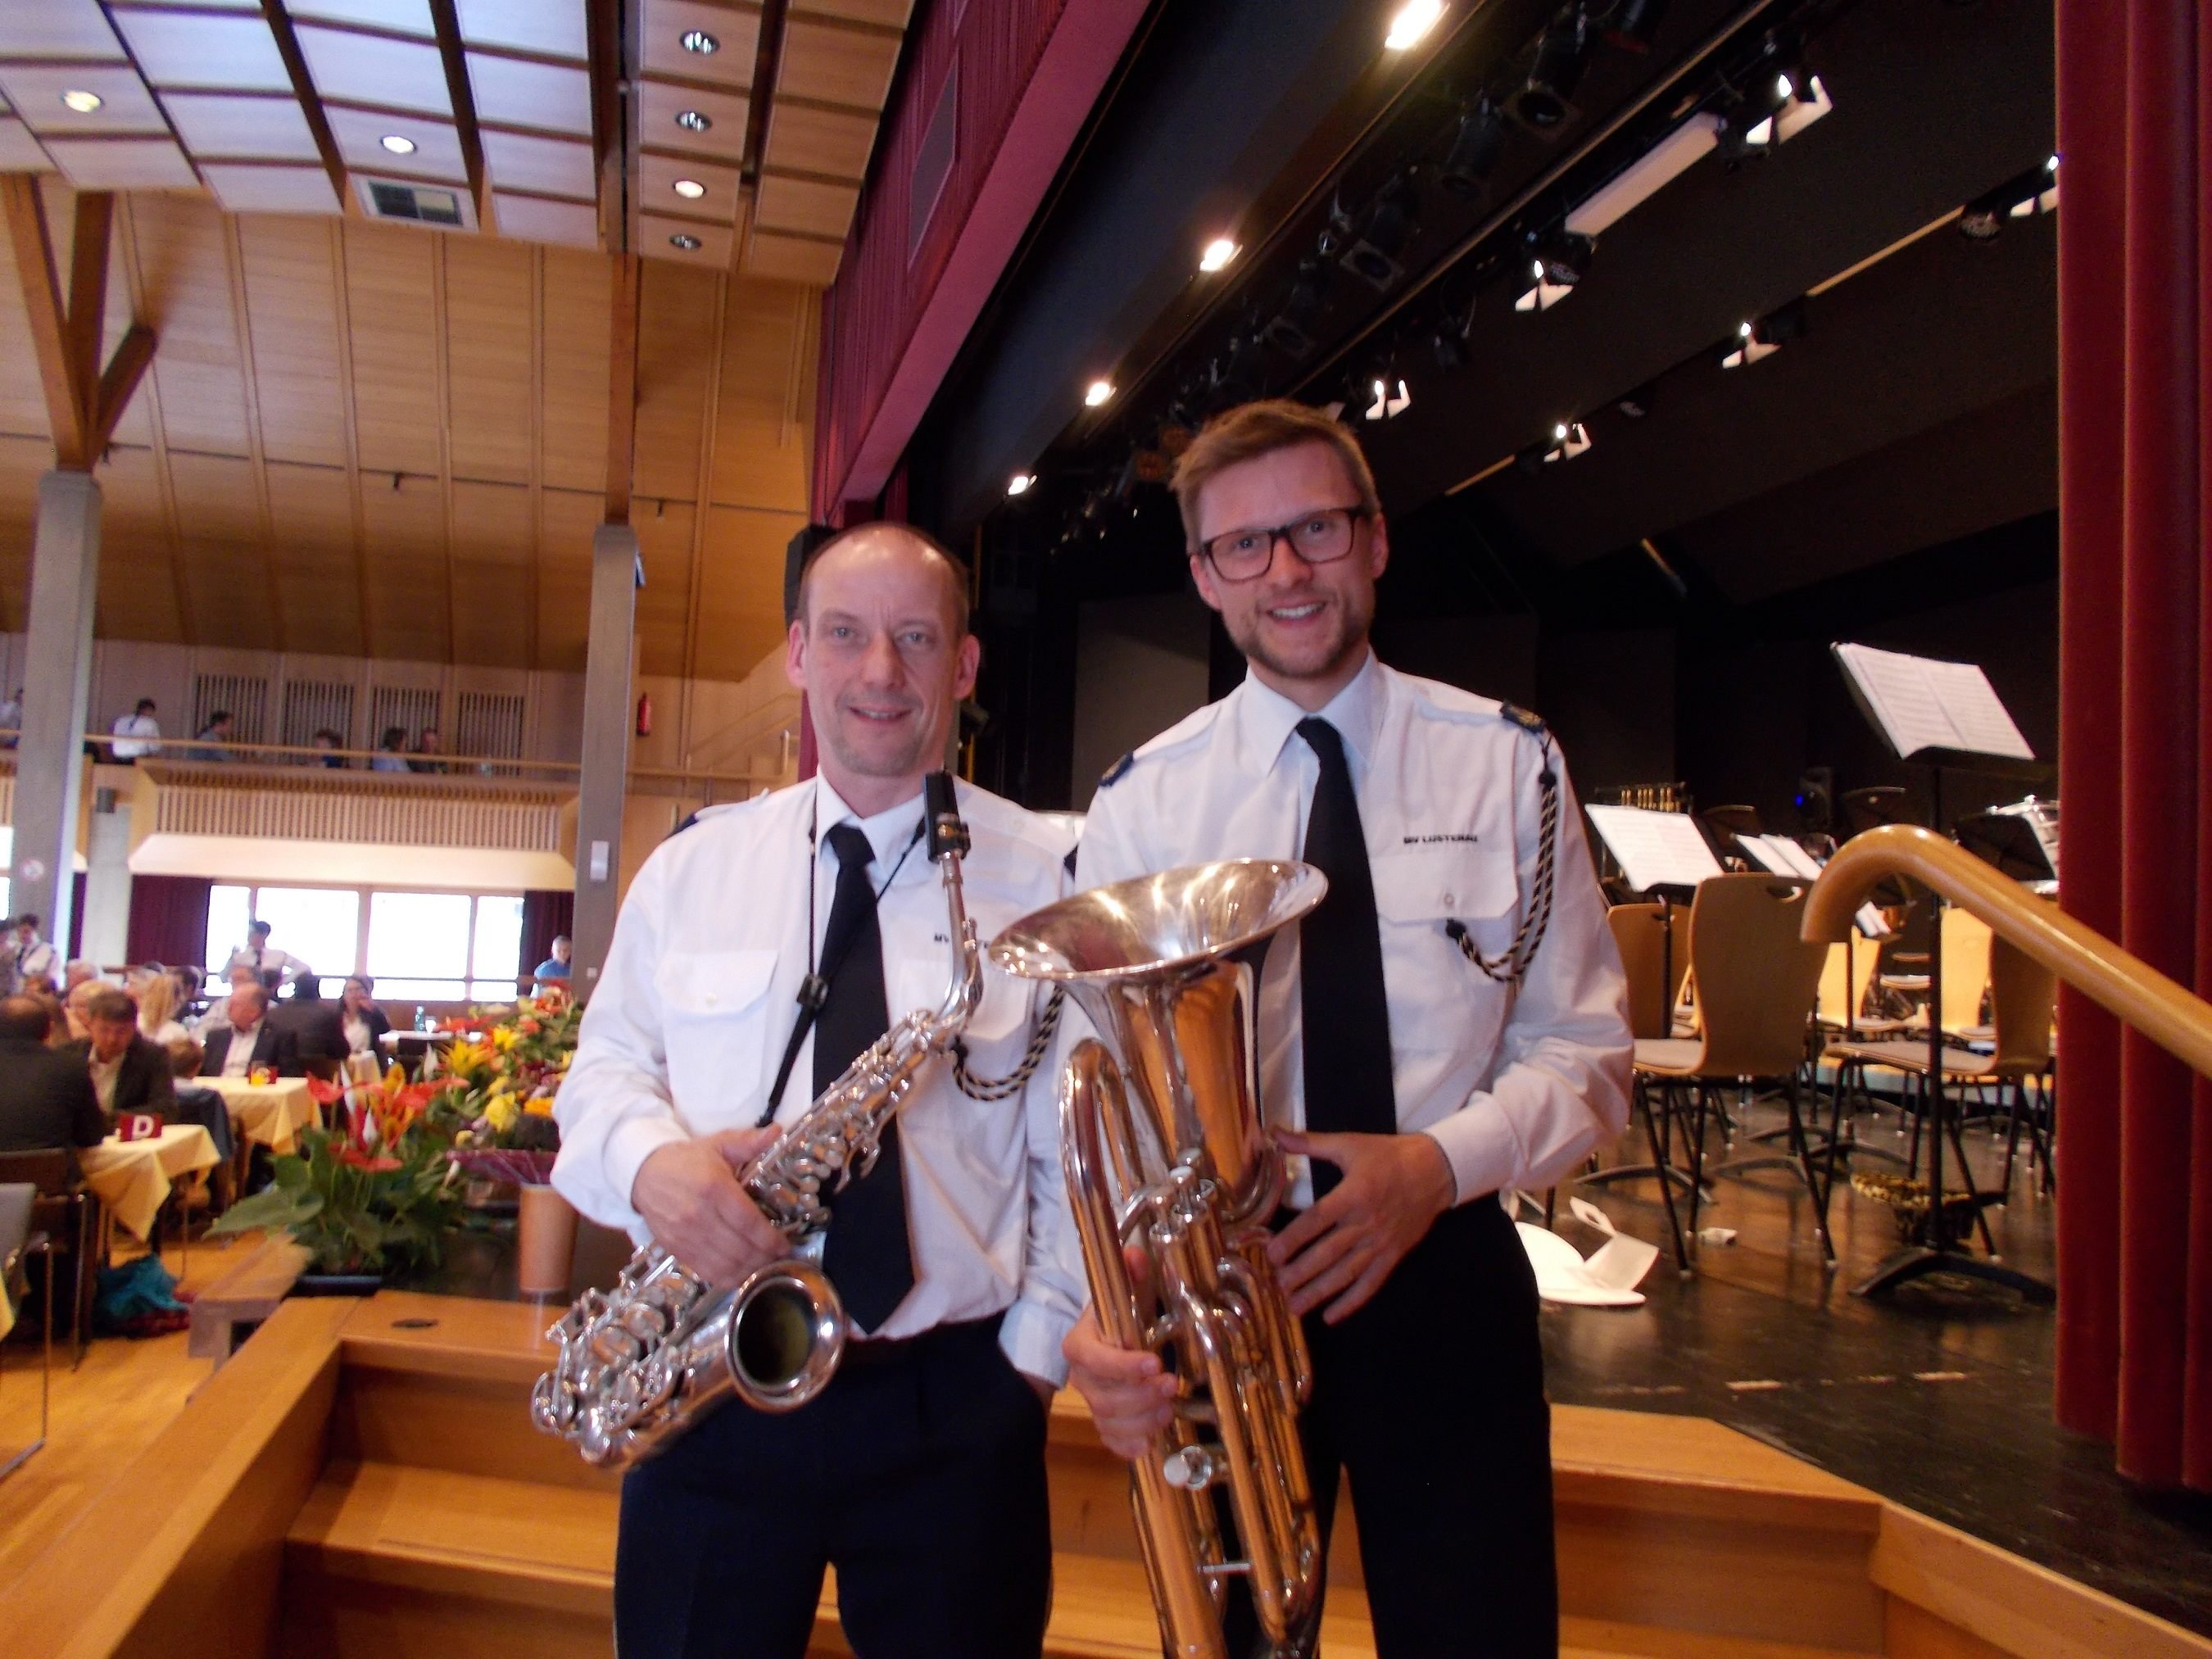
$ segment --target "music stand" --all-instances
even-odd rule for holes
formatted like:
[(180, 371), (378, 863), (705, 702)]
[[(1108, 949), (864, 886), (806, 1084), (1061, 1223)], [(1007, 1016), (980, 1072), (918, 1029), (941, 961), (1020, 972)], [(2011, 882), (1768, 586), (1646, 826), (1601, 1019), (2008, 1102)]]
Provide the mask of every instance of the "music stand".
[(2057, 878), (2033, 823), (2016, 813), (1984, 812), (1960, 820), (1954, 836), (1961, 847), (1996, 867), (2001, 873), (2024, 883), (2052, 883)]

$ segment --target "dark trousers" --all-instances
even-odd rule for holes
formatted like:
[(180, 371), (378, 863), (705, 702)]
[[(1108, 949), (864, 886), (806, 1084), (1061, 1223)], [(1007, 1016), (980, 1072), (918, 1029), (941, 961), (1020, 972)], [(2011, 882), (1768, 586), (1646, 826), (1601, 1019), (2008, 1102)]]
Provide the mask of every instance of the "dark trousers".
[(1043, 1455), (1046, 1414), (1041, 1401), (1000, 1351), (995, 1319), (939, 1328), (880, 1353), (873, 1343), (849, 1346), (838, 1374), (819, 1398), (793, 1413), (769, 1415), (730, 1401), (661, 1455), (634, 1470), (623, 1482), (616, 1577), (617, 1648), (623, 1659), (801, 1659), (811, 1640), (825, 1566), (835, 1566), (840, 1622), (860, 1659), (1035, 1659), (1041, 1650), (1050, 1601), (1051, 1546)]
[(1508, 1216), (1487, 1198), (1445, 1212), (1364, 1308), (1335, 1328), (1312, 1314), (1304, 1322), (1315, 1370), (1314, 1398), (1302, 1420), (1302, 1439), (1326, 1541), (1341, 1476), (1348, 1474), (1367, 1596), (1380, 1659), (1553, 1659), (1559, 1644), (1549, 1434), (1534, 1276)]

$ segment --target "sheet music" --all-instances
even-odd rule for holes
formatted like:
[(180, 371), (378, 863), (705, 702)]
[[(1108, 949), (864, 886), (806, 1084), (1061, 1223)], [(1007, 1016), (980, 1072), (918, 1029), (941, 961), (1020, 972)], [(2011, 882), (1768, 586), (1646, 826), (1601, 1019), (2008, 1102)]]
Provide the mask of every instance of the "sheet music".
[[(1816, 879), (1824, 866), (1793, 838), (1778, 835), (1740, 836), (1735, 837), (1753, 860), (1776, 875), (1810, 880)], [(1862, 936), (1872, 939), (1887, 936), (1889, 930), (1879, 908), (1870, 903), (1862, 905), (1855, 914), (1855, 925)]]
[(2032, 761), (2034, 754), (1978, 665), (1916, 657), (1851, 643), (1838, 643), (1832, 651), (1874, 710), (1885, 737), (1900, 757), (1910, 758), (1924, 750), (1942, 749)]
[(1642, 892), (1661, 886), (1694, 887), (1707, 878), (1724, 873), (1693, 818), (1685, 814), (1620, 806), (1592, 805), (1584, 810), (1632, 886)]

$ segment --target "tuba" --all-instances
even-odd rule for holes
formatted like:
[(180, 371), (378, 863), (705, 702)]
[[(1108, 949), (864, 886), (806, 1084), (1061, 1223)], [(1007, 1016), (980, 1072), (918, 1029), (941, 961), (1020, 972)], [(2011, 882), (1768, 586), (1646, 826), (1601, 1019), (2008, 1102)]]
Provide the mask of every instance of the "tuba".
[(763, 1152), (742, 1177), (743, 1188), (795, 1246), (792, 1259), (758, 1268), (726, 1293), (684, 1267), (669, 1253), (648, 1243), (630, 1259), (611, 1291), (587, 1291), (547, 1334), (559, 1348), (553, 1370), (538, 1378), (531, 1397), (533, 1423), (573, 1444), (591, 1464), (623, 1468), (656, 1454), (732, 1394), (759, 1411), (789, 1412), (815, 1398), (835, 1375), (847, 1340), (847, 1322), (837, 1293), (818, 1263), (830, 1214), (825, 1199), (873, 1166), (884, 1133), (927, 1061), (949, 1048), (969, 1020), (981, 994), (981, 957), (975, 928), (964, 908), (961, 861), (969, 845), (949, 773), (934, 773), (924, 783), (930, 858), (941, 870), (952, 957), (951, 981), (940, 1008), (912, 1012), (863, 1054)]
[[(1222, 1619), (1229, 1580), (1245, 1578), (1267, 1655), (1304, 1659), (1316, 1645), (1324, 1562), (1297, 1424), (1312, 1383), (1304, 1340), (1263, 1251), (1285, 1182), (1281, 1153), (1266, 1136), (1259, 1114), (1255, 1000), (1259, 946), (1322, 900), (1327, 879), (1303, 863), (1237, 860), (1184, 868), (1085, 892), (1031, 915), (994, 939), (989, 956), (1006, 973), (1065, 986), (1105, 1041), (1085, 1040), (1072, 1054), (1060, 1090), (1064, 1167), (1094, 1307), (1108, 1342), (1158, 1352), (1181, 1384), (1175, 1419), (1132, 1469), (1132, 1506), (1167, 1651), (1175, 1659), (1228, 1659)], [(1139, 1297), (1122, 1253), (1133, 1244), (1147, 1256), (1159, 1305)], [(1224, 1528), (1216, 1490), (1224, 1494), (1234, 1536)]]

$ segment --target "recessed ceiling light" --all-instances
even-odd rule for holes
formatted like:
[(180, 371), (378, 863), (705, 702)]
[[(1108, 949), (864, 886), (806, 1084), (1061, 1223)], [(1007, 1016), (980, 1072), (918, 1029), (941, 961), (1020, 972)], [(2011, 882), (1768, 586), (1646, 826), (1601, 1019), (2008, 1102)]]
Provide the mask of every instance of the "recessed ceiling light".
[(680, 38), (680, 44), (685, 51), (702, 55), (711, 55), (719, 50), (720, 43), (716, 36), (704, 30), (695, 28), (684, 32)]
[(689, 200), (696, 200), (707, 194), (707, 187), (698, 180), (684, 178), (673, 180), (672, 189), (678, 196)]
[(671, 245), (681, 251), (689, 252), (698, 250), (702, 246), (701, 239), (688, 234), (677, 234), (669, 238)]
[(713, 124), (711, 118), (696, 109), (686, 109), (678, 112), (673, 118), (675, 124), (684, 130), (695, 132), (703, 132), (710, 129)]
[(1085, 391), (1084, 401), (1087, 406), (1094, 408), (1102, 405), (1112, 398), (1115, 390), (1111, 383), (1103, 379), (1091, 383)]
[(72, 88), (64, 91), (60, 95), (60, 101), (70, 111), (79, 113), (91, 113), (102, 106), (104, 100), (97, 94), (87, 89)]
[(1226, 236), (1212, 240), (1202, 252), (1200, 265), (1200, 271), (1209, 273), (1219, 271), (1232, 261), (1241, 251), (1237, 244)]
[(1384, 44), (1388, 50), (1401, 51), (1412, 46), (1426, 35), (1443, 14), (1445, 9), (1440, 0), (1409, 0), (1392, 17)]
[(405, 155), (414, 154), (418, 147), (414, 141), (402, 135), (388, 134), (382, 137), (379, 142), (383, 149), (396, 155)]
[(1019, 496), (1031, 488), (1036, 481), (1034, 475), (1027, 472), (1018, 472), (1010, 479), (1006, 492), (1009, 496)]

